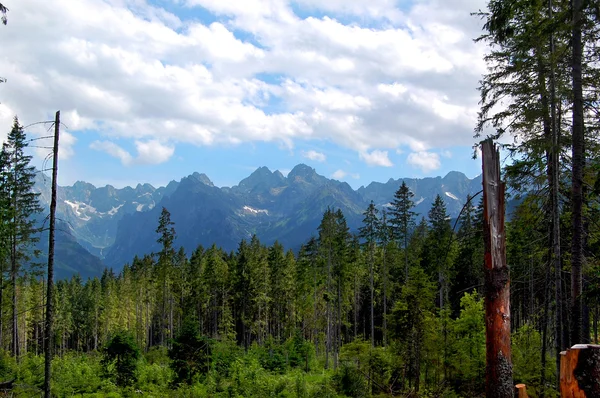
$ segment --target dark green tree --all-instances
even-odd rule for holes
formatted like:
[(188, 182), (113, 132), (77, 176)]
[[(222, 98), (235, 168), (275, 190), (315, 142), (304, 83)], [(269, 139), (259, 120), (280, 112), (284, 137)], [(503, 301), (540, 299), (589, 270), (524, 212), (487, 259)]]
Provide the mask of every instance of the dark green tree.
[(161, 250), (157, 253), (158, 259), (156, 266), (156, 272), (161, 285), (161, 294), (160, 298), (161, 306), (161, 313), (158, 322), (160, 337), (160, 344), (164, 345), (167, 338), (172, 338), (173, 334), (173, 296), (171, 287), (172, 281), (172, 272), (175, 260), (176, 252), (174, 246), (175, 232), (169, 211), (164, 207), (162, 207), (159, 224), (155, 232), (160, 235), (157, 241), (161, 246)]
[[(390, 253), (393, 259), (394, 255), (393, 251), (395, 247), (389, 245), (393, 245), (393, 234), (392, 227), (389, 223), (387, 213), (384, 208), (381, 214), (381, 218), (378, 224), (377, 236), (381, 249), (381, 261), (382, 265), (380, 274), (383, 282), (383, 313), (382, 318), (383, 316), (383, 346), (387, 346), (387, 337), (388, 329), (387, 324), (389, 288), (389, 264), (392, 262), (387, 260)], [(405, 255), (408, 255), (408, 248), (404, 248)], [(404, 260), (408, 260), (406, 256)]]
[(140, 351), (135, 342), (134, 338), (129, 332), (123, 331), (119, 331), (113, 335), (102, 350), (103, 356), (102, 362), (108, 374), (114, 374), (115, 379), (117, 386), (127, 386), (131, 385), (137, 381), (137, 370), (138, 360), (140, 356)]
[(0, 191), (6, 192), (10, 203), (10, 215), (7, 228), (10, 246), (10, 265), (11, 283), (13, 287), (12, 296), (12, 314), (13, 318), (12, 337), (12, 351), (14, 355), (19, 356), (18, 306), (17, 281), (23, 266), (31, 260), (31, 253), (37, 256), (37, 251), (30, 249), (40, 238), (35, 234), (39, 231), (34, 216), (42, 211), (38, 201), (39, 194), (33, 191), (35, 175), (35, 169), (30, 164), (32, 157), (26, 153), (28, 142), (23, 128), (15, 116), (12, 129), (8, 135), (3, 157), (7, 157), (8, 163), (3, 180), (5, 187), (0, 187)]
[(390, 212), (390, 223), (392, 227), (393, 235), (395, 239), (402, 244), (404, 254), (405, 278), (408, 278), (408, 255), (407, 250), (410, 237), (410, 232), (414, 225), (415, 214), (412, 210), (414, 206), (412, 199), (414, 195), (410, 190), (404, 181), (395, 193)]
[(440, 291), (439, 292), (439, 307), (443, 308), (448, 302), (449, 270), (448, 266), (450, 242), (452, 236), (452, 232), (450, 224), (450, 218), (447, 212), (445, 203), (438, 193), (428, 214), (430, 227), (425, 250), (425, 267), (432, 275), (437, 274)]
[(375, 333), (374, 318), (374, 293), (375, 289), (374, 284), (374, 257), (376, 246), (379, 227), (378, 211), (372, 200), (371, 203), (363, 214), (364, 215), (363, 224), (359, 229), (359, 237), (365, 240), (364, 245), (367, 251), (367, 256), (369, 264), (370, 286), (370, 335), (371, 345), (374, 346), (374, 337)]
[(168, 351), (168, 355), (171, 360), (171, 367), (176, 375), (173, 382), (176, 385), (181, 383), (192, 384), (198, 376), (206, 374), (210, 369), (212, 350), (212, 346), (209, 339), (200, 335), (195, 324), (189, 322), (185, 322), (182, 329), (173, 341), (172, 346)]
[(402, 286), (399, 300), (395, 303), (392, 313), (393, 336), (398, 340), (397, 348), (406, 365), (405, 376), (408, 381), (408, 387), (418, 392), (420, 388), (422, 355), (425, 341), (427, 319), (434, 317), (434, 307), (435, 287), (423, 270), (418, 266), (409, 268), (409, 277), (407, 283)]

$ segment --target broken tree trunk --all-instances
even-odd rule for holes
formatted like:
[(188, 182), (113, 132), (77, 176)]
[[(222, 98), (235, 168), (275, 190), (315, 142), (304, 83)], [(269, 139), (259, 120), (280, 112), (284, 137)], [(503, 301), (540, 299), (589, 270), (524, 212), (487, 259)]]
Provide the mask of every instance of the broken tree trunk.
[(561, 397), (576, 398), (585, 398), (600, 397), (600, 345), (593, 345), (579, 344), (566, 351), (561, 352), (560, 375), (560, 387)]
[(47, 272), (46, 320), (45, 331), (45, 355), (44, 378), (44, 398), (51, 398), (51, 365), (53, 354), (54, 335), (53, 334), (54, 310), (53, 296), (54, 280), (54, 265), (55, 243), (55, 224), (57, 200), (57, 183), (58, 161), (58, 150), (60, 126), (60, 111), (56, 111), (54, 127), (55, 129), (53, 152), (52, 185), (51, 193), (49, 242)]
[(486, 341), (486, 398), (512, 398), (514, 394), (512, 371), (510, 329), (510, 287), (509, 270), (506, 263), (505, 230), (504, 220), (505, 214), (505, 185), (500, 179), (500, 170), (499, 153), (492, 140), (488, 139), (482, 143), (483, 177), (484, 226), (485, 256), (485, 299)]

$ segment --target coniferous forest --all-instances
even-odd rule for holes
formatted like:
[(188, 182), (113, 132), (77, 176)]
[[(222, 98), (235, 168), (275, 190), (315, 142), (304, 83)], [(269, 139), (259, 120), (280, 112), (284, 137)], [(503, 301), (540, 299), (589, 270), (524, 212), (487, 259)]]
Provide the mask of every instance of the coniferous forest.
[[(177, 228), (165, 207), (156, 223), (155, 238), (162, 249), (133, 259), (117, 272), (107, 268), (101, 278), (57, 280), (54, 287), (54, 336), (50, 342), (45, 333), (46, 285), (45, 260), (36, 247), (46, 217), (32, 188), (36, 171), (24, 128), (16, 118), (0, 154), (0, 389), (10, 396), (40, 396), (44, 375), (44, 350), (49, 343), (56, 354), (52, 364), (52, 394), (61, 397), (111, 397), (132, 396), (167, 397), (365, 397), (374, 396), (433, 397), (484, 396), (485, 362), (483, 213), (480, 196), (468, 197), (458, 219), (450, 219), (443, 198), (438, 195), (427, 215), (416, 215), (413, 195), (405, 183), (399, 187), (391, 203), (383, 207), (369, 204), (359, 230), (351, 231), (341, 210), (330, 207), (324, 212), (319, 227), (297, 252), (278, 244), (263, 245), (256, 235), (240, 242), (236, 251), (227, 252), (214, 245), (185, 252), (177, 243)], [(599, 114), (598, 103), (600, 14), (597, 2), (490, 0), (488, 10), (473, 14), (482, 21), (483, 31), (477, 41), (487, 44), (488, 73), (480, 81), (481, 104), (474, 141), (493, 135), (510, 157), (503, 170), (511, 205), (507, 215), (506, 244), (511, 283), (511, 323), (514, 382), (526, 383), (530, 397), (558, 397), (559, 352), (576, 343), (598, 342), (600, 278), (600, 209)]]

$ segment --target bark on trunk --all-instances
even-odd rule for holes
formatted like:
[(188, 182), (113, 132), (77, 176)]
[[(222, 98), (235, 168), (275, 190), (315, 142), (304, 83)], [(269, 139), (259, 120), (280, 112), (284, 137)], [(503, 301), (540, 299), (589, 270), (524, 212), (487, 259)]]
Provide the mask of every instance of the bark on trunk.
[(573, 0), (572, 63), (573, 104), (572, 137), (572, 234), (571, 265), (572, 269), (571, 278), (572, 304), (571, 312), (572, 316), (572, 342), (576, 344), (582, 341), (582, 303), (581, 299), (582, 287), (582, 268), (584, 260), (583, 244), (584, 240), (583, 219), (583, 173), (585, 165), (584, 129), (583, 118), (582, 68), (582, 53), (583, 49), (581, 28), (582, 10), (582, 0)]
[(509, 271), (506, 261), (504, 217), (505, 213), (504, 194), (505, 185), (500, 179), (500, 169), (499, 154), (492, 141), (488, 139), (482, 143), (483, 163), (484, 227), (485, 253), (485, 291), (486, 323), (486, 398), (512, 398), (514, 393), (512, 371), (510, 329), (510, 284)]
[(54, 316), (53, 296), (54, 276), (54, 260), (55, 238), (55, 218), (57, 202), (57, 183), (58, 161), (58, 150), (60, 126), (60, 111), (57, 111), (55, 117), (55, 129), (53, 155), (52, 182), (49, 229), (49, 242), (47, 272), (46, 316), (45, 335), (48, 340), (45, 351), (44, 395), (45, 398), (50, 398), (51, 394), (51, 365), (53, 354), (53, 347), (52, 343), (54, 334), (53, 328)]

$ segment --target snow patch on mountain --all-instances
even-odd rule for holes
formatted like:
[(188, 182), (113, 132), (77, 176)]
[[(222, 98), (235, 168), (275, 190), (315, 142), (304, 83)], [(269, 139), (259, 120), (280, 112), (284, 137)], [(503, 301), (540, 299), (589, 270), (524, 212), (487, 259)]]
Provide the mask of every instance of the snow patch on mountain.
[(268, 210), (260, 209), (255, 209), (249, 206), (244, 206), (243, 209), (244, 213), (257, 214), (263, 213), (264, 214), (268, 215)]
[(88, 215), (84, 212), (92, 213), (96, 213), (96, 209), (93, 207), (84, 203), (74, 201), (64, 200), (65, 203), (71, 207), (77, 217), (84, 221), (88, 221), (92, 218)]
[(121, 205), (120, 205), (116, 207), (114, 207), (109, 211), (106, 213), (112, 216), (116, 214), (123, 205), (122, 203)]
[(414, 206), (416, 206), (422, 203), (425, 199), (422, 195), (419, 200), (414, 203)]
[(460, 199), (453, 194), (449, 192), (445, 192), (445, 195), (455, 200), (459, 200)]

